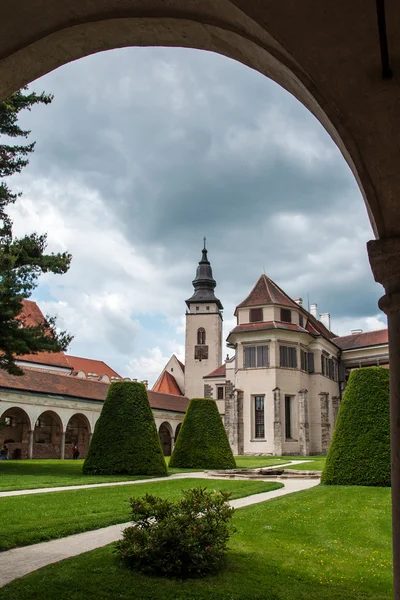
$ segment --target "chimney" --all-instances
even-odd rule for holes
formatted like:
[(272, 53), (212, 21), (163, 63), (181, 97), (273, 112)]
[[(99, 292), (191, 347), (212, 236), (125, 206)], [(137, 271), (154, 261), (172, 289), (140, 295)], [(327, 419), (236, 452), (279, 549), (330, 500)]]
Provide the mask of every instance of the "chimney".
[(297, 303), (300, 306), (304, 305), (303, 304), (303, 299), (300, 297), (299, 297), (294, 300), (296, 304)]
[(313, 317), (317, 319), (318, 318), (317, 314), (317, 304), (310, 304), (310, 313)]
[(361, 329), (353, 329), (352, 331), (351, 329), (351, 334), (354, 335), (363, 333), (363, 330)]
[(147, 390), (148, 386), (148, 380), (144, 380), (140, 382), (143, 384), (144, 384), (144, 385)]
[(321, 313), (320, 316), (320, 320), (325, 327), (330, 331), (330, 313)]

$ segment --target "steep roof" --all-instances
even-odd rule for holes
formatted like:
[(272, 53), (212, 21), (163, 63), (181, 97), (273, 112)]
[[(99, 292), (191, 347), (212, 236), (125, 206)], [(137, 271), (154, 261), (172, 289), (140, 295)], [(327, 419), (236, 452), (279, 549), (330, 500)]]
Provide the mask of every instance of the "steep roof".
[(301, 327), (296, 324), (292, 323), (281, 322), (273, 321), (267, 322), (246, 323), (236, 326), (229, 334), (238, 333), (256, 331), (270, 330), (275, 329), (281, 329), (300, 332), (305, 333), (311, 333), (306, 329)]
[(185, 370), (185, 366), (176, 356), (176, 359), (181, 368), (184, 374)]
[(226, 364), (223, 364), (212, 372), (202, 378), (226, 377)]
[(332, 341), (336, 343), (343, 350), (349, 350), (359, 348), (388, 344), (388, 330), (385, 329), (373, 331), (353, 334), (339, 337), (335, 337)]
[[(79, 398), (89, 400), (104, 401), (107, 395), (109, 384), (91, 380), (81, 379), (75, 376), (36, 370), (32, 369), (26, 369), (24, 376), (13, 376), (0, 369), (0, 389), (7, 390), (23, 391), (27, 392)], [(169, 394), (158, 393), (148, 390), (148, 396), (151, 407), (155, 409), (168, 410), (176, 412), (185, 412), (189, 402), (187, 398), (183, 397), (179, 397)]]
[(156, 383), (152, 390), (152, 391), (157, 392), (179, 396), (183, 396), (174, 376), (170, 373), (168, 371), (164, 371), (160, 379)]
[(36, 302), (29, 300), (22, 300), (22, 305), (23, 307), (21, 313), (17, 317), (18, 320), (23, 320), (26, 326), (36, 326), (45, 322), (45, 318), (39, 307)]
[(299, 308), (299, 305), (293, 300), (274, 282), (264, 274), (259, 277), (259, 278), (249, 295), (236, 307), (235, 316), (239, 308), (275, 304), (285, 306)]
[(109, 377), (117, 377), (121, 378), (121, 376), (115, 371), (105, 363), (103, 361), (90, 359), (68, 355), (66, 355), (67, 360), (73, 371), (75, 374), (79, 371), (83, 371), (87, 376), (89, 372), (90, 373), (95, 373), (100, 376), (102, 375), (106, 375)]

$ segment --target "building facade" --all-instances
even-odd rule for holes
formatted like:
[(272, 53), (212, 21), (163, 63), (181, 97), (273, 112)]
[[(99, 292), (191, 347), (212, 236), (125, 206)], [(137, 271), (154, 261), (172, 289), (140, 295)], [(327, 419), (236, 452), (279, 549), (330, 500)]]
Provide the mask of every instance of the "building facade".
[(175, 379), (177, 393), (189, 398), (202, 396), (215, 399), (223, 419), (233, 452), (237, 455), (302, 455), (325, 454), (330, 443), (347, 377), (351, 369), (373, 365), (388, 366), (388, 347), (387, 330), (363, 333), (358, 331), (349, 336), (338, 337), (330, 331), (330, 316), (326, 313), (317, 318), (317, 305), (311, 305), (311, 311), (306, 310), (300, 298), (293, 300), (266, 275), (261, 275), (251, 292), (237, 307), (235, 313), (237, 324), (228, 335), (227, 345), (235, 354), (224, 363), (219, 360), (222, 355), (222, 305), (214, 293), (215, 283), (205, 247), (193, 284), (195, 292), (187, 302), (186, 327), (185, 366), (172, 356), (152, 389), (160, 391), (172, 390)]

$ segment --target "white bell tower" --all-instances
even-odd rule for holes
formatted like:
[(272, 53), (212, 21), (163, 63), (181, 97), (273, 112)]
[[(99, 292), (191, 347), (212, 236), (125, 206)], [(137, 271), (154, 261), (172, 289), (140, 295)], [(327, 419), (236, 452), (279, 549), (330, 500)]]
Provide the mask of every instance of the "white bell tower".
[(202, 257), (197, 268), (196, 276), (193, 281), (194, 293), (186, 302), (188, 309), (186, 313), (185, 367), (185, 396), (189, 398), (204, 397), (204, 384), (203, 377), (219, 367), (222, 362), (222, 314), (223, 306), (214, 293), (216, 282), (213, 278), (211, 265), (207, 258), (206, 241), (204, 237), (204, 247), (202, 251)]

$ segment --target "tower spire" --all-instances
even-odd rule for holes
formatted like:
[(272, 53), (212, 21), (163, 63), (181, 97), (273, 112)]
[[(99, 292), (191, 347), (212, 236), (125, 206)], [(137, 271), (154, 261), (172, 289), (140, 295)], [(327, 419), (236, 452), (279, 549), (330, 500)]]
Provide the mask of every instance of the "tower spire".
[(222, 303), (220, 301), (215, 295), (214, 291), (217, 284), (213, 277), (211, 265), (207, 257), (206, 240), (204, 236), (204, 245), (202, 251), (202, 257), (198, 265), (195, 278), (192, 283), (194, 288), (194, 294), (185, 302), (189, 306), (190, 303), (216, 303), (219, 309), (223, 309)]

